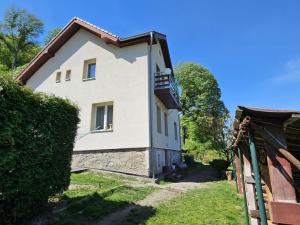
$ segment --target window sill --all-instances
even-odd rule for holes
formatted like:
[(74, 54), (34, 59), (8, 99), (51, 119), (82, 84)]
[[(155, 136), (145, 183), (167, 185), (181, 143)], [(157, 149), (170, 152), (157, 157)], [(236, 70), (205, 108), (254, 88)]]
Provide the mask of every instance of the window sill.
[(92, 130), (91, 133), (100, 133), (113, 132), (113, 129), (109, 129), (105, 130)]
[(82, 81), (88, 81), (95, 80), (95, 78), (86, 78), (82, 79)]

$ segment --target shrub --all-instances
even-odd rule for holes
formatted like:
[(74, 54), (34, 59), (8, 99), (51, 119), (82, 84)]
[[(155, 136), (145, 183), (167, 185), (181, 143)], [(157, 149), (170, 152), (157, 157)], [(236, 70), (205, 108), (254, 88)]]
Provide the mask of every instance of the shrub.
[(190, 154), (184, 154), (184, 162), (189, 166), (193, 166), (195, 162), (194, 160), (194, 156)]
[(221, 159), (215, 159), (211, 161), (210, 164), (212, 166), (218, 170), (218, 171), (222, 171), (227, 170), (228, 166), (229, 168), (230, 163), (229, 161)]
[(78, 108), (67, 100), (60, 98), (34, 93), (11, 79), (0, 76), (0, 224), (14, 224), (21, 220), (30, 216), (40, 209), (47, 205), (48, 197), (66, 190), (69, 184), (72, 152), (77, 129), (78, 120)]

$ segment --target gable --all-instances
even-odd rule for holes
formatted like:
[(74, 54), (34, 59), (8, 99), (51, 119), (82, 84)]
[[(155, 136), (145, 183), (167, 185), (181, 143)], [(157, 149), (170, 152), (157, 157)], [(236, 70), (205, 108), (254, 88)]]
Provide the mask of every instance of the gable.
[(83, 29), (93, 34), (97, 37), (101, 39), (107, 44), (113, 45), (119, 48), (135, 45), (142, 43), (150, 43), (152, 34), (153, 34), (153, 43), (160, 43), (163, 53), (165, 63), (167, 67), (172, 68), (172, 65), (166, 39), (166, 36), (157, 32), (150, 32), (129, 37), (125, 38), (121, 38), (111, 33), (100, 28), (76, 17), (71, 20), (63, 30), (36, 56), (20, 74), (17, 78), (17, 80), (21, 81), (24, 85), (36, 71), (51, 58), (54, 57), (55, 53), (64, 45), (66, 44), (69, 39), (81, 29)]

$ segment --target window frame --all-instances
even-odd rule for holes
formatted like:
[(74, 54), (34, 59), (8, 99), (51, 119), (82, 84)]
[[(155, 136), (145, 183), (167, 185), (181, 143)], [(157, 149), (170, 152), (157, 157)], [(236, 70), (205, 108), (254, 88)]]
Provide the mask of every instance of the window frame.
[(158, 133), (162, 133), (162, 122), (161, 117), (162, 111), (159, 105), (156, 105), (156, 117), (157, 131)]
[[(95, 79), (96, 73), (96, 63), (92, 62), (87, 64), (86, 79)], [(94, 65), (95, 69), (94, 67), (94, 73), (91, 77), (91, 72), (90, 74), (91, 70), (91, 66)]]
[[(107, 102), (109, 103), (105, 103), (93, 104), (92, 109), (92, 114), (93, 114), (91, 126), (91, 130), (93, 133), (102, 132), (112, 132), (114, 129), (114, 106), (113, 102)], [(97, 111), (99, 107), (104, 107), (103, 123), (104, 127), (103, 129), (96, 129), (97, 123), (96, 125), (97, 119)], [(108, 128), (108, 107), (111, 106), (112, 106), (112, 124), (111, 128)]]
[(168, 116), (167, 112), (164, 112), (164, 124), (165, 136), (168, 136), (169, 135), (168, 124)]
[(56, 80), (55, 78), (56, 82), (57, 83), (61, 83), (61, 71), (57, 71), (56, 74)]
[(65, 81), (70, 81), (71, 79), (71, 69), (67, 70), (66, 71)]
[(174, 122), (174, 137), (177, 142), (178, 139), (178, 133), (177, 122)]
[[(94, 58), (92, 59), (84, 60), (83, 73), (83, 75), (82, 80), (84, 81), (95, 80), (96, 78), (96, 73), (97, 67), (96, 58)], [(94, 64), (95, 66), (95, 70), (94, 75), (93, 77), (89, 77), (89, 71), (90, 65), (91, 65)]]

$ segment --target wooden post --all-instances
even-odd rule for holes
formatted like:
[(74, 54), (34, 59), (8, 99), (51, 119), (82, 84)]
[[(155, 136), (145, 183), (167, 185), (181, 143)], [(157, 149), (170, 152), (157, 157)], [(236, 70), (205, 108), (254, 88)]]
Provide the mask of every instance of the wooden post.
[(244, 165), (243, 158), (243, 154), (239, 146), (238, 149), (238, 154), (240, 162), (241, 178), (242, 187), (243, 195), (244, 209), (245, 215), (245, 219), (246, 225), (249, 225), (249, 214), (247, 201), (246, 194), (245, 185), (244, 172), (244, 168), (242, 167), (244, 167), (243, 163)]
[[(244, 168), (245, 184), (246, 195), (248, 207), (249, 212), (253, 210), (258, 210), (256, 199), (256, 194), (254, 184), (253, 182), (250, 182), (250, 179), (254, 179), (252, 176), (252, 169), (250, 161), (250, 156), (248, 146), (241, 142), (240, 147), (243, 153)], [(256, 218), (250, 217), (250, 224), (253, 225), (258, 225), (258, 219)]]
[(241, 174), (240, 161), (236, 150), (234, 151), (236, 170), (236, 177), (237, 181), (238, 193), (240, 194), (244, 193), (242, 191)]

